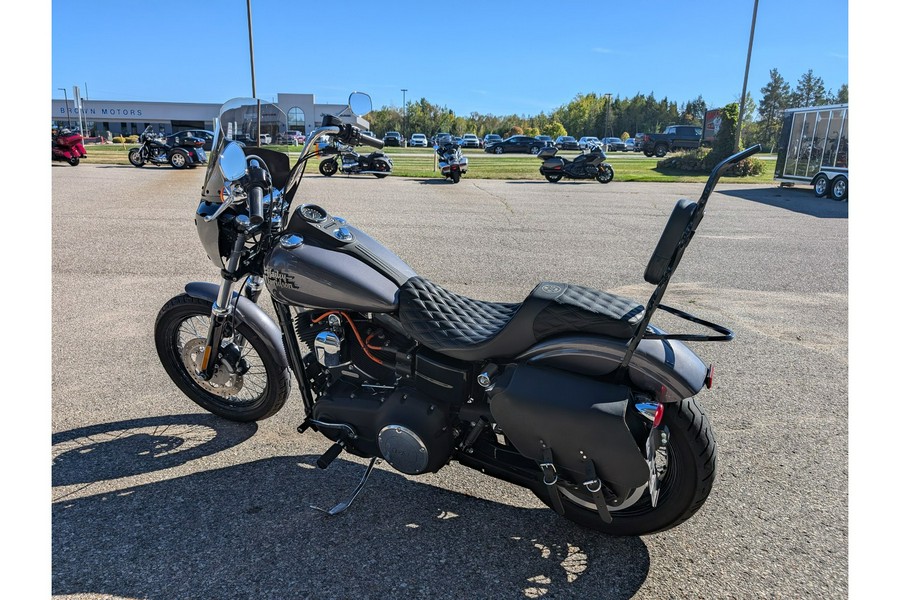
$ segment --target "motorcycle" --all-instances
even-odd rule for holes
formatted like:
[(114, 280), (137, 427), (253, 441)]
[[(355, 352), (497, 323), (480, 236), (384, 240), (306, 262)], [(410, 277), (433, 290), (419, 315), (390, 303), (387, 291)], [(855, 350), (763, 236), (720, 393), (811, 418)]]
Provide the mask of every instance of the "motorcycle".
[(557, 148), (553, 147), (543, 147), (537, 155), (542, 161), (540, 172), (549, 182), (554, 183), (558, 182), (564, 177), (575, 179), (594, 179), (605, 184), (613, 180), (614, 176), (614, 171), (612, 166), (605, 162), (606, 154), (598, 144), (588, 144), (584, 149), (581, 154), (571, 161), (563, 157), (556, 156)]
[[(320, 152), (320, 156), (332, 154), (336, 156), (322, 160), (319, 166), (320, 173), (325, 176), (331, 176), (339, 170), (346, 174), (372, 174), (379, 178), (387, 177), (392, 171), (392, 159), (387, 155), (377, 150), (367, 155), (361, 155), (357, 153), (352, 145), (344, 144), (339, 141), (323, 147)], [(338, 164), (338, 157), (340, 161), (340, 168)]]
[(71, 166), (77, 166), (82, 158), (87, 156), (83, 143), (83, 137), (77, 132), (64, 128), (53, 138), (52, 145), (52, 161), (68, 162)]
[(136, 167), (142, 167), (148, 163), (158, 165), (170, 164), (175, 169), (193, 168), (208, 161), (203, 147), (205, 140), (201, 137), (172, 135), (174, 144), (170, 146), (166, 138), (154, 132), (152, 126), (148, 126), (140, 135), (139, 139), (141, 146), (129, 149), (128, 156), (129, 162)]
[[(297, 432), (317, 431), (334, 443), (316, 462), (324, 470), (343, 451), (369, 460), (359, 483), (347, 498), (323, 512), (333, 516), (349, 509), (380, 459), (407, 476), (435, 472), (452, 461), (533, 491), (539, 499), (572, 522), (613, 535), (642, 535), (672, 528), (692, 516), (708, 498), (715, 475), (716, 447), (711, 425), (693, 396), (713, 385), (713, 369), (692, 352), (684, 341), (729, 341), (731, 330), (661, 303), (664, 292), (698, 226), (717, 180), (726, 167), (760, 150), (758, 145), (722, 161), (714, 170), (698, 202), (678, 200), (646, 268), (643, 279), (657, 287), (647, 303), (572, 284), (541, 281), (521, 303), (491, 302), (465, 297), (419, 275), (401, 259), (351, 223), (312, 203), (292, 211), (308, 160), (318, 153), (316, 141), (325, 134), (348, 145), (383, 145), (334, 115), (325, 115), (292, 168), (288, 155), (265, 148), (242, 148), (226, 139), (221, 123), (233, 124), (257, 99), (237, 99), (223, 105), (195, 219), (199, 240), (221, 276), (221, 284), (192, 282), (159, 310), (154, 329), (155, 347), (163, 367), (179, 389), (202, 408), (231, 421), (257, 421), (274, 415), (287, 400), (294, 375), (305, 413)], [(711, 330), (702, 334), (667, 333), (650, 322), (657, 309)], [(371, 110), (370, 96), (354, 92), (348, 101), (355, 115)], [(264, 285), (270, 294), (277, 322), (257, 305)]]
[(467, 173), (468, 163), (468, 158), (463, 155), (459, 144), (449, 140), (436, 144), (435, 149), (442, 175), (454, 183), (458, 183), (462, 174)]

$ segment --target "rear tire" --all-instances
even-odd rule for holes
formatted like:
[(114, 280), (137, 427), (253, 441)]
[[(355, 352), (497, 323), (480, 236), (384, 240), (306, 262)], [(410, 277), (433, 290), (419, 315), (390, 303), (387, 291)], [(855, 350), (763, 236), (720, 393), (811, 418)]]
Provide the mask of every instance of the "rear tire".
[[(222, 367), (213, 378), (220, 381), (203, 382), (192, 372), (196, 357), (205, 343), (212, 303), (182, 293), (168, 301), (158, 313), (155, 326), (155, 345), (162, 365), (177, 387), (193, 401), (210, 412), (226, 419), (242, 422), (262, 420), (275, 414), (284, 404), (290, 392), (290, 372), (288, 366), (269, 350), (259, 334), (247, 324), (235, 320), (235, 330), (244, 340), (242, 349), (231, 342), (219, 349), (224, 357), (219, 363)], [(229, 362), (234, 366), (226, 369)]]
[[(662, 425), (668, 429), (668, 442), (666, 446), (667, 469), (660, 483), (657, 507), (653, 509), (647, 489), (635, 503), (625, 508), (609, 507), (613, 522), (608, 524), (602, 521), (594, 508), (592, 497), (579, 488), (561, 493), (566, 518), (584, 527), (617, 536), (636, 536), (660, 532), (676, 526), (685, 521), (698, 511), (710, 494), (715, 477), (716, 445), (710, 423), (694, 399), (690, 398), (677, 403), (666, 404)], [(538, 483), (533, 491), (541, 501), (552, 507), (546, 487)]]
[(842, 176), (838, 176), (832, 181), (830, 193), (831, 198), (836, 201), (846, 201), (848, 198), (848, 181), (846, 177)]
[(545, 177), (548, 181), (552, 183), (556, 183), (560, 181), (562, 179), (562, 175), (545, 175)]
[(461, 177), (461, 175), (460, 171), (456, 170), (451, 170), (450, 177), (451, 181), (455, 184), (459, 182)]
[(177, 149), (172, 151), (169, 157), (169, 162), (173, 168), (178, 169), (182, 169), (186, 168), (189, 162), (189, 158), (186, 152)]
[(388, 176), (391, 172), (391, 166), (386, 162), (382, 160), (375, 160), (374, 163), (374, 169), (377, 171), (382, 171), (382, 173), (376, 173), (375, 176), (377, 178), (382, 179)]
[(503, 153), (503, 148), (499, 146), (494, 149), (494, 153), (499, 155)]

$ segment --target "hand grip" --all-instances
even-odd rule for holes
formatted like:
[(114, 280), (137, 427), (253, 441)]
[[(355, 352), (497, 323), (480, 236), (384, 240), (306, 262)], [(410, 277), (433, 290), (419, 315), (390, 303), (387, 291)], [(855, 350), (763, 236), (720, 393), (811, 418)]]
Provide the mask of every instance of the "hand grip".
[(361, 143), (379, 149), (383, 148), (384, 144), (383, 140), (360, 133), (359, 136)]
[(248, 205), (250, 214), (250, 223), (252, 227), (260, 224), (264, 221), (263, 212), (263, 189), (258, 186), (252, 186), (249, 191)]

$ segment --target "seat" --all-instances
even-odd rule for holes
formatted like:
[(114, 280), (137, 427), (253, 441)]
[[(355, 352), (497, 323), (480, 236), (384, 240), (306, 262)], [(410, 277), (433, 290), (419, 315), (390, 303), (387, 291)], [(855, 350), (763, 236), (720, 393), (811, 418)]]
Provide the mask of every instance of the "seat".
[(539, 283), (522, 303), (504, 303), (475, 300), (449, 291), (424, 278), (412, 277), (400, 287), (398, 298), (400, 322), (415, 340), (429, 348), (455, 358), (470, 361), (514, 357), (541, 340), (562, 333), (591, 333), (628, 340), (634, 335), (644, 312), (643, 306), (627, 298), (577, 285), (549, 282)]

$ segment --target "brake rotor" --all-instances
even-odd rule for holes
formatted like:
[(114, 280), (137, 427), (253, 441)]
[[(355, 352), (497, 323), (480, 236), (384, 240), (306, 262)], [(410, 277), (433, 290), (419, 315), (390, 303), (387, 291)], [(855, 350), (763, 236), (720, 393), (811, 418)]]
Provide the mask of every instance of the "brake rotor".
[(214, 374), (209, 380), (203, 379), (200, 375), (202, 359), (206, 345), (206, 341), (200, 337), (187, 341), (182, 350), (182, 362), (195, 381), (204, 389), (217, 395), (236, 395), (243, 388), (243, 376), (237, 369), (237, 361), (232, 361), (227, 352), (223, 352), (221, 357), (216, 362)]

